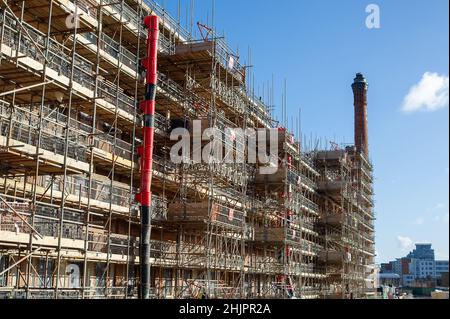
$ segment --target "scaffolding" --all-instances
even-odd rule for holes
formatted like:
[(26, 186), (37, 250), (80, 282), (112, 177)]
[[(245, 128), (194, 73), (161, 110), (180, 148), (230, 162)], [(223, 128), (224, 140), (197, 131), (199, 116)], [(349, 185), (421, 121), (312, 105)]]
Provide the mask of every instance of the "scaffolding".
[(364, 155), (356, 152), (354, 147), (346, 147), (345, 150), (322, 151), (315, 154), (318, 167), (321, 173), (321, 179), (319, 183), (319, 189), (323, 198), (322, 203), (323, 207), (321, 219), (321, 234), (325, 241), (325, 249), (321, 257), (321, 262), (325, 265), (327, 276), (327, 293), (330, 298), (344, 298), (348, 299), (361, 298), (373, 293), (373, 289), (367, 282), (367, 277), (374, 262), (375, 253), (374, 244), (373, 212), (372, 187), (366, 187), (372, 183), (372, 167)]
[[(27, 298), (137, 298), (140, 284), (140, 244), (141, 214), (135, 197), (139, 192), (140, 171), (138, 149), (142, 142), (143, 117), (138, 105), (145, 95), (145, 69), (141, 62), (147, 55), (144, 16), (159, 15), (160, 27), (153, 164), (150, 255), (151, 298), (326, 298), (339, 292), (344, 298), (349, 289), (357, 296), (363, 296), (365, 272), (373, 249), (372, 167), (366, 158), (354, 151), (346, 153), (350, 164), (316, 154), (307, 154), (291, 132), (277, 123), (270, 114), (270, 108), (251, 89), (248, 69), (211, 26), (197, 23), (202, 39), (197, 39), (155, 2), (139, 0), (0, 0), (0, 9), (0, 161), (0, 297)], [(200, 121), (203, 129), (214, 127), (221, 133), (217, 143), (228, 143), (228, 131), (262, 128), (279, 132), (279, 171), (272, 175), (260, 175), (261, 164), (206, 162), (199, 163), (190, 158), (180, 165), (170, 161), (171, 131), (176, 128), (192, 129), (194, 120)], [(352, 261), (332, 262), (334, 250), (342, 252), (345, 247), (351, 247)], [(237, 140), (226, 148), (232, 155), (249, 156)], [(335, 191), (328, 185), (345, 175), (352, 182)], [(358, 225), (347, 224), (347, 217), (356, 218)], [(339, 213), (346, 218), (339, 220), (331, 218)], [(195, 147), (203, 148), (209, 141), (203, 141)], [(365, 257), (363, 264), (353, 258)]]

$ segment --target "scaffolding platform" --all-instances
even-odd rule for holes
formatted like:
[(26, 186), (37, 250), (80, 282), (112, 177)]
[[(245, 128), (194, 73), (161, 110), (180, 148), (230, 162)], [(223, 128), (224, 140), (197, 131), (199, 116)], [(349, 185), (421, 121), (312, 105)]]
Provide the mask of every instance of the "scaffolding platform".
[(240, 211), (235, 209), (229, 208), (217, 203), (212, 204), (207, 201), (203, 202), (197, 203), (188, 203), (184, 204), (178, 203), (169, 203), (168, 214), (168, 221), (185, 224), (184, 228), (188, 225), (195, 226), (201, 225), (201, 227), (205, 227), (209, 223), (225, 228), (238, 229), (242, 229), (245, 221), (245, 215)]

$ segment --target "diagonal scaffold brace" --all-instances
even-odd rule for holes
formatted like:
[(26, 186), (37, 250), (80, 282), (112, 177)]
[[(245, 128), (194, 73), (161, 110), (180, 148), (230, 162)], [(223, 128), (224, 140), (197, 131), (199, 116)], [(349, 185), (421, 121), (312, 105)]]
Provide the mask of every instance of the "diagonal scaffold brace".
[(152, 177), (152, 166), (154, 138), (155, 112), (155, 103), (157, 83), (157, 57), (159, 37), (159, 20), (157, 16), (148, 16), (144, 18), (144, 24), (148, 30), (147, 47), (147, 56), (143, 61), (142, 65), (146, 72), (146, 89), (145, 100), (140, 103), (140, 108), (143, 114), (143, 143), (138, 149), (140, 160), (140, 193), (136, 195), (136, 199), (140, 204), (141, 231), (140, 244), (140, 274), (141, 278), (140, 295), (141, 299), (150, 299), (150, 275), (151, 267), (150, 262), (151, 222), (151, 203), (152, 195), (151, 191)]

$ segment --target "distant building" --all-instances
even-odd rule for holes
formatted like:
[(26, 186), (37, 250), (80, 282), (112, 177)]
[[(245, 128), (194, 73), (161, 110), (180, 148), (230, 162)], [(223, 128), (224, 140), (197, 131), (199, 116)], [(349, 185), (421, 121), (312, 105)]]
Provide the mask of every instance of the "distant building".
[(418, 285), (423, 286), (425, 282), (427, 286), (440, 282), (443, 274), (448, 273), (449, 269), (448, 261), (440, 260), (435, 260), (435, 253), (433, 248), (432, 250), (432, 244), (425, 243), (416, 244), (416, 248), (405, 257), (397, 259), (388, 263), (381, 263), (380, 272), (386, 274), (397, 274), (400, 278), (400, 284), (403, 286), (410, 287)]
[(411, 262), (411, 266), (410, 268), (412, 272), (415, 276), (417, 278), (425, 279), (428, 278), (436, 278), (435, 267), (435, 261), (433, 260), (426, 260), (412, 259)]
[(448, 273), (449, 271), (449, 262), (447, 259), (446, 261), (442, 260), (437, 260), (439, 261), (435, 261), (435, 273), (437, 278), (441, 278), (444, 273)]
[(434, 251), (431, 247), (432, 247), (432, 244), (416, 244), (416, 248), (411, 252), (409, 253), (407, 257), (410, 258), (418, 259), (423, 260), (435, 260), (435, 256)]
[(380, 273), (388, 273), (392, 272), (393, 268), (392, 270), (392, 263), (382, 263), (380, 266)]
[(402, 276), (402, 285), (406, 287), (411, 287), (413, 284), (415, 280), (414, 275), (410, 274), (407, 274)]
[(447, 287), (448, 289), (449, 285), (449, 272), (445, 272), (447, 273), (442, 273), (441, 279), (438, 282), (438, 286), (441, 287)]

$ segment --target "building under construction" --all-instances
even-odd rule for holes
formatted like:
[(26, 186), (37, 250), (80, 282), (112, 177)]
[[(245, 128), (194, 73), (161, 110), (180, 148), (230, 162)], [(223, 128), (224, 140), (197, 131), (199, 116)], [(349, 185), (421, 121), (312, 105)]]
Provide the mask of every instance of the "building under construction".
[[(365, 298), (374, 292), (371, 274), (374, 261), (374, 226), (372, 166), (369, 160), (367, 118), (367, 82), (361, 74), (357, 74), (352, 87), (355, 98), (355, 145), (327, 150), (305, 150), (294, 133), (275, 121), (267, 104), (255, 96), (249, 84), (249, 70), (211, 27), (198, 23), (201, 36), (198, 40), (152, 0), (0, 0), (0, 298)], [(259, 128), (278, 131), (278, 171), (270, 175), (261, 174), (261, 163), (198, 163), (190, 160), (176, 165), (171, 159), (170, 151), (175, 142), (169, 138), (174, 128), (186, 128), (194, 135), (193, 120), (199, 120), (204, 128), (219, 128), (225, 141), (226, 128), (239, 129)], [(230, 149), (236, 154), (243, 150), (234, 142)]]

